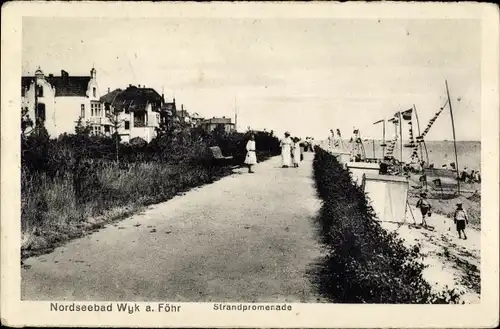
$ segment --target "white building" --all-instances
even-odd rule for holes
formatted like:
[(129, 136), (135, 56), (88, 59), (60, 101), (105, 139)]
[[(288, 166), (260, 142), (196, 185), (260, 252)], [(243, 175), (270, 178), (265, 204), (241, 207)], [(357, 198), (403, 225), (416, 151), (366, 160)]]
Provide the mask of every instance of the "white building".
[(220, 129), (225, 131), (225, 132), (229, 133), (235, 130), (235, 124), (233, 123), (232, 122), (231, 118), (227, 118), (223, 116), (222, 118), (212, 117), (214, 118), (203, 120), (200, 124), (200, 125), (205, 131), (210, 132), (211, 132), (216, 129)]
[(28, 111), (28, 115), (33, 119), (35, 125), (41, 121), (43, 122), (50, 136), (55, 137), (64, 133), (74, 133), (77, 122), (80, 116), (85, 120), (90, 120), (97, 114), (102, 113), (102, 107), (96, 77), (96, 71), (93, 67), (90, 72), (90, 76), (70, 76), (68, 72), (61, 70), (61, 76), (55, 76), (50, 73), (47, 77), (40, 68), (35, 72), (35, 76), (22, 76), (21, 87), (22, 107)]
[(152, 88), (138, 87), (130, 85), (126, 90), (117, 89), (105, 95), (100, 98), (104, 108), (100, 113), (99, 119), (93, 122), (95, 133), (102, 133), (106, 135), (110, 135), (114, 133), (115, 122), (118, 127), (118, 131), (122, 142), (128, 142), (132, 139), (138, 137), (149, 143), (156, 135), (156, 129), (160, 123), (160, 110), (163, 104), (163, 98)]

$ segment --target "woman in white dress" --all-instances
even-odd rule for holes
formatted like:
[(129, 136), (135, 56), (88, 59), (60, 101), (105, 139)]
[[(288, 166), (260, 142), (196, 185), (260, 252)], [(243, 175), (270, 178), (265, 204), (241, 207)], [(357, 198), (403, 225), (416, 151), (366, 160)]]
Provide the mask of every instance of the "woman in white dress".
[(249, 141), (247, 142), (246, 149), (247, 152), (246, 157), (244, 162), (248, 165), (248, 172), (250, 173), (254, 173), (253, 169), (252, 171), (253, 165), (257, 164), (256, 151), (255, 137), (251, 133)]
[(291, 160), (291, 153), (292, 141), (288, 132), (285, 133), (285, 138), (281, 140), (280, 147), (281, 147), (282, 165), (283, 168), (287, 168), (291, 166), (292, 165)]
[(301, 162), (301, 154), (300, 143), (300, 139), (296, 137), (294, 138), (293, 149), (293, 161), (294, 167), (299, 167), (299, 163)]

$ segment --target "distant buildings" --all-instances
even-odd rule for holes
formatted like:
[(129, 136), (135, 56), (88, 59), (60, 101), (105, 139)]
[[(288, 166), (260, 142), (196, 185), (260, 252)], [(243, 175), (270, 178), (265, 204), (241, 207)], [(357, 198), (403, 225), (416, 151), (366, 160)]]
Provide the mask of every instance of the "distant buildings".
[(231, 118), (221, 117), (223, 118), (212, 117), (214, 118), (204, 120), (200, 123), (200, 127), (202, 127), (205, 131), (210, 132), (211, 132), (216, 129), (220, 129), (225, 131), (225, 132), (229, 133), (235, 130), (235, 124), (231, 122)]
[(163, 104), (160, 109), (160, 126), (162, 126), (166, 128), (170, 128), (173, 122), (173, 118), (176, 117), (177, 113), (176, 103), (175, 102), (175, 97), (172, 102), (165, 102), (164, 100), (164, 96), (162, 95)]
[(99, 100), (100, 96), (96, 76), (96, 70), (92, 68), (89, 76), (71, 76), (68, 72), (61, 70), (61, 76), (54, 76), (53, 74), (45, 75), (39, 67), (36, 71), (34, 76), (23, 76), (21, 79), (21, 105), (27, 112), (36, 125), (43, 122), (50, 136), (55, 137), (63, 133), (71, 133), (75, 131), (75, 126), (80, 116), (84, 118), (91, 118), (93, 115), (102, 111), (102, 106)]
[(125, 90), (115, 89), (102, 96), (99, 91), (96, 77), (97, 73), (95, 68), (90, 69), (90, 76), (71, 76), (68, 72), (61, 70), (61, 76), (45, 75), (39, 67), (34, 76), (22, 76), (21, 83), (22, 107), (33, 121), (35, 125), (43, 123), (51, 137), (56, 137), (64, 133), (74, 133), (76, 125), (81, 118), (82, 124), (89, 126), (91, 134), (110, 136), (117, 131), (121, 138), (122, 142), (128, 142), (135, 138), (140, 138), (149, 143), (157, 134), (157, 128), (168, 129), (175, 122), (182, 123), (186, 127), (200, 127), (209, 133), (218, 128), (228, 133), (235, 130), (235, 125), (230, 118), (223, 117), (219, 118), (204, 119), (197, 113), (190, 114), (182, 107), (178, 111), (174, 97), (173, 102), (166, 102), (163, 95), (159, 95), (154, 89), (138, 86), (129, 85)]

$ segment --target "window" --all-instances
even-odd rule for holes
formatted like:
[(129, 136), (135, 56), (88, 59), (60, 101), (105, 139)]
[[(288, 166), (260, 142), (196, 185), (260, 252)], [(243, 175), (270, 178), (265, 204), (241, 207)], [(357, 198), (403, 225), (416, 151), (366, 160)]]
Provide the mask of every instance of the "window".
[(109, 133), (110, 131), (110, 126), (106, 125), (104, 128), (106, 129), (104, 129), (105, 133)]
[(38, 121), (45, 122), (46, 118), (46, 115), (45, 104), (41, 103), (38, 103), (37, 107), (36, 116), (36, 121)]
[(105, 106), (105, 115), (108, 116), (110, 115), (110, 105), (106, 103)]
[(85, 118), (85, 104), (81, 104), (81, 117), (84, 118)]
[(134, 116), (134, 127), (145, 127), (147, 122), (146, 119), (146, 113), (142, 112), (143, 113), (135, 113)]
[(99, 102), (91, 102), (91, 116), (95, 116), (100, 117), (102, 116), (102, 104)]
[(43, 97), (43, 86), (37, 86), (37, 96), (39, 97)]
[(97, 88), (93, 87), (93, 97), (96, 97), (96, 89)]
[(125, 121), (125, 130), (129, 130), (130, 128), (130, 122), (129, 121)]

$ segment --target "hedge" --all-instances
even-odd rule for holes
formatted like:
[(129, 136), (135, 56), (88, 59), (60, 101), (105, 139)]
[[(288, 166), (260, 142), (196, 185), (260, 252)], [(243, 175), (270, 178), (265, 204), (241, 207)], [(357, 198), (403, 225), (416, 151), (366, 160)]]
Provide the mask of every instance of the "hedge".
[(381, 227), (375, 219), (374, 211), (368, 203), (364, 193), (352, 180), (349, 172), (341, 166), (334, 156), (316, 146), (313, 165), (314, 171), (314, 178), (318, 196), (323, 202), (317, 221), (318, 229), (322, 244), (327, 252), (326, 256), (315, 272), (320, 292), (333, 302), (340, 303), (458, 303), (460, 295), (451, 289), (437, 294), (433, 293), (430, 285), (424, 280), (422, 273), (424, 266), (417, 260), (420, 256), (417, 248), (411, 250), (404, 246), (402, 240), (397, 238), (396, 233), (389, 233)]

